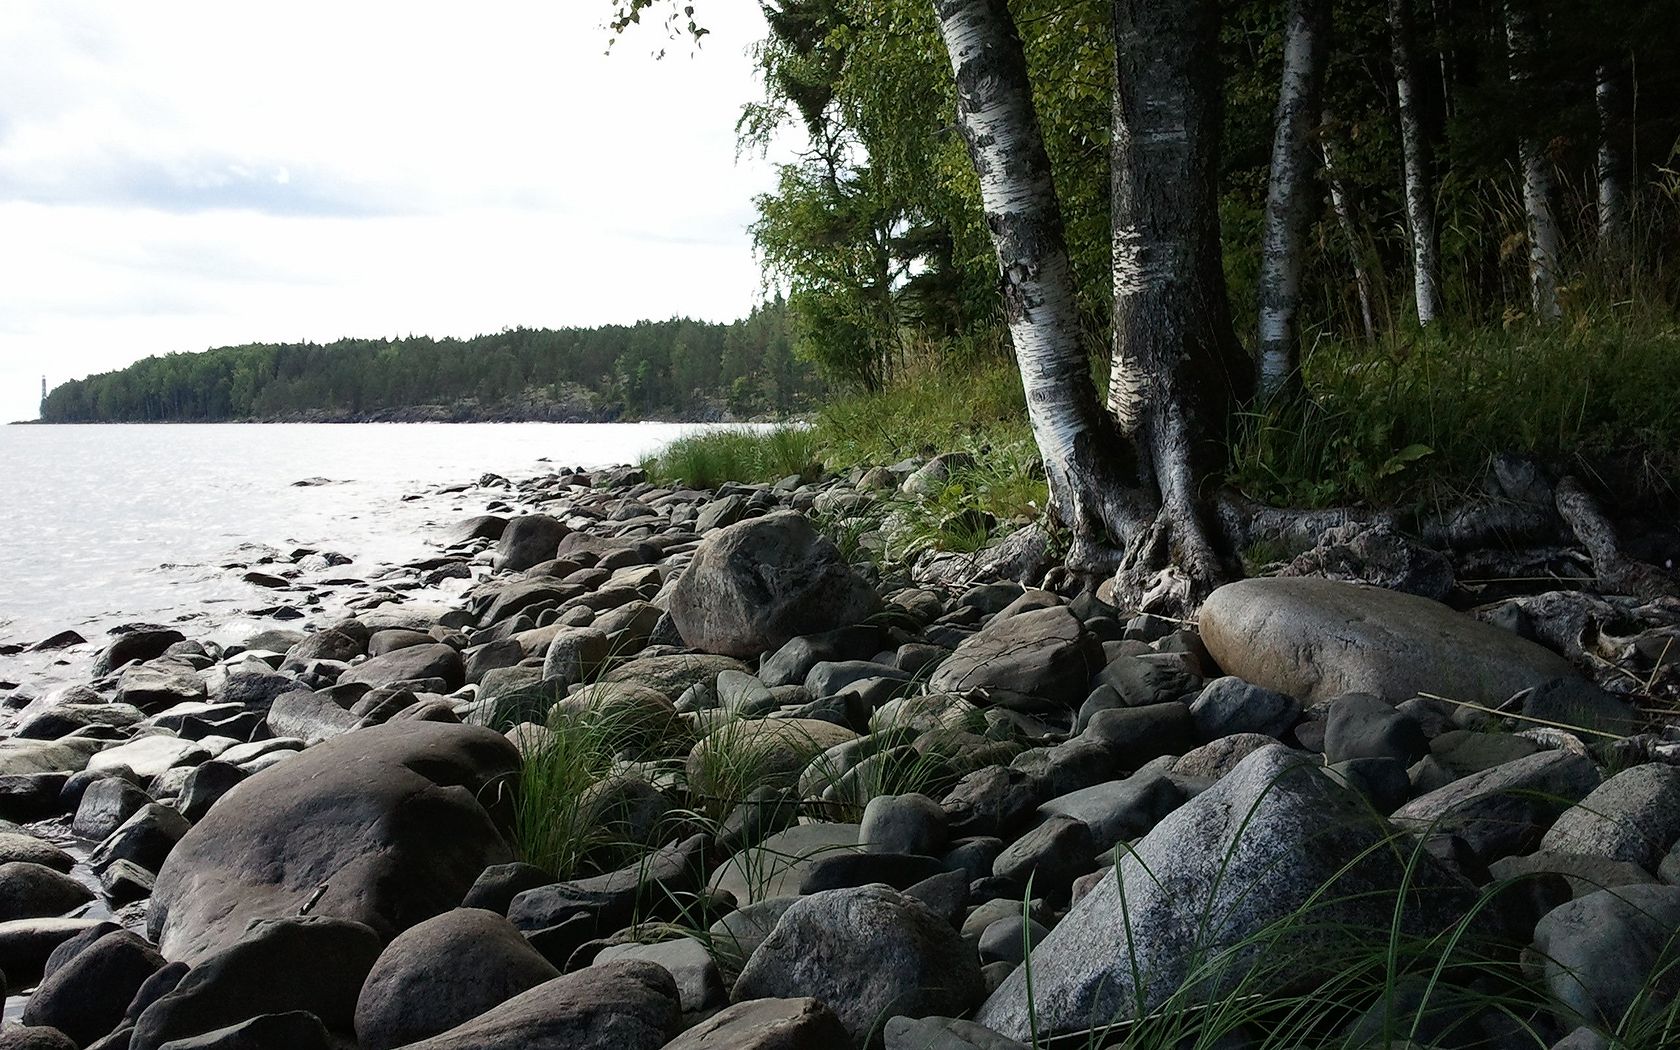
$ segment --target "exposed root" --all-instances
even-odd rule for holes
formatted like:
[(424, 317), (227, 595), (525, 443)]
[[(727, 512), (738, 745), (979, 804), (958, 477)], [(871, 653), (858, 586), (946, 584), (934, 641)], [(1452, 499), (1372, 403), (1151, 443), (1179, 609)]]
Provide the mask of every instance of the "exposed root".
[(1645, 600), (1680, 594), (1680, 581), (1672, 574), (1656, 566), (1627, 557), (1622, 549), (1613, 525), (1603, 513), (1596, 501), (1574, 477), (1565, 477), (1556, 485), (1556, 510), (1587, 552), (1602, 588), (1613, 593), (1627, 594)]

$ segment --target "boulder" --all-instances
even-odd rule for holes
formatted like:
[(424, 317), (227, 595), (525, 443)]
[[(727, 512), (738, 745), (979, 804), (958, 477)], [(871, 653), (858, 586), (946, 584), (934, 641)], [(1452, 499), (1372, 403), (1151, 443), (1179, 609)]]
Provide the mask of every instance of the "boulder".
[(1292, 728), (1301, 715), (1301, 705), (1292, 697), (1251, 684), (1233, 676), (1225, 676), (1208, 682), (1189, 706), (1201, 739), (1209, 741), (1241, 733), (1261, 734), (1275, 738), (1281, 737)]
[(209, 752), (196, 742), (182, 739), (166, 732), (136, 738), (131, 742), (106, 749), (90, 759), (87, 769), (95, 773), (107, 773), (119, 768), (127, 768), (143, 780), (149, 780), (158, 776), (174, 765), (195, 765), (209, 758)]
[(107, 933), (52, 969), (29, 997), (22, 1014), (25, 1024), (55, 1027), (84, 1047), (118, 1028), (124, 1021), (125, 1011), (144, 982), (166, 964), (153, 947), (133, 933), (125, 930)]
[(1542, 917), (1536, 927), (1534, 943), (1558, 1020), (1567, 1025), (1586, 1024), (1616, 1032), (1637, 1002), (1645, 1018), (1660, 1016), (1680, 989), (1680, 886), (1636, 885), (1602, 890), (1562, 905)]
[(319, 1018), (306, 1011), (261, 1014), (241, 1022), (198, 1035), (172, 1040), (162, 1045), (159, 1050), (332, 1050), (336, 1045)]
[(372, 658), (350, 670), (340, 677), (339, 684), (362, 683), (374, 688), (410, 681), (435, 678), (443, 681), (447, 689), (457, 689), (465, 684), (465, 667), (459, 652), (451, 646), (440, 644), (429, 644), (400, 649)]
[(584, 968), (544, 983), (447, 1032), (409, 1045), (405, 1050), (659, 1050), (678, 1032), (680, 1017), (676, 986), (668, 973), (658, 965), (642, 961), (629, 960)]
[(688, 567), (668, 594), (668, 610), (685, 643), (708, 652), (745, 658), (778, 648), (796, 636), (816, 633), (863, 620), (881, 608), (880, 598), (869, 584), (852, 570), (838, 550), (798, 512), (783, 511), (736, 523), (706, 535)]
[(88, 785), (75, 812), (71, 828), (77, 836), (95, 841), (104, 840), (131, 817), (153, 801), (149, 794), (122, 777), (113, 775), (101, 778)]
[(70, 854), (47, 841), (22, 832), (0, 831), (0, 864), (15, 862), (27, 862), (41, 865), (66, 873), (71, 871), (76, 859)]
[(50, 867), (30, 862), (11, 862), (0, 865), (0, 923), (14, 920), (60, 916), (93, 899), (95, 895), (77, 880)]
[(336, 737), (250, 777), (227, 793), (177, 845), (160, 871), (149, 911), (149, 931), (167, 958), (193, 961), (236, 941), (250, 920), (297, 914), (307, 904), (311, 914), (363, 921), (386, 939), (423, 920), (457, 905), (484, 867), (513, 860), (510, 849), (478, 798), (519, 766), (518, 752), (505, 737), (481, 727), (403, 720)]
[[(1362, 929), (1387, 933), (1395, 916), (1395, 894), (1408, 879), (1404, 852), (1379, 848), (1391, 833), (1349, 793), (1320, 772), (1301, 754), (1277, 744), (1251, 754), (1221, 780), (1167, 816), (1082, 898), (1031, 953), (1031, 997), (1024, 968), (1010, 975), (974, 1016), (979, 1023), (1012, 1038), (1061, 1034), (1128, 1019), (1157, 1008), (1183, 984), (1195, 959), (1223, 951), (1230, 962), (1181, 1004), (1218, 1000), (1231, 990), (1226, 986), (1264, 956), (1269, 965), (1289, 966), (1279, 981), (1301, 977), (1300, 961)], [(1432, 928), (1467, 902), (1441, 890), (1450, 883), (1426, 864), (1409, 876), (1416, 900), (1408, 900), (1407, 927)], [(1255, 936), (1315, 900), (1314, 920), (1285, 938)]]
[(736, 1002), (769, 997), (813, 997), (835, 1012), (857, 1046), (882, 1046), (881, 1027), (889, 1017), (965, 1013), (984, 993), (978, 960), (955, 929), (920, 902), (879, 885), (827, 891), (797, 900), (748, 959), (732, 993)]
[(570, 530), (559, 520), (545, 514), (531, 514), (514, 518), (507, 522), (500, 533), (494, 563), (494, 568), (510, 571), (522, 571), (555, 558), (560, 542)]
[(1227, 673), (1311, 703), (1351, 692), (1366, 692), (1397, 702), (1424, 692), (1496, 707), (1520, 691), (1575, 672), (1563, 658), (1536, 644), (1419, 596), (1320, 578), (1251, 578), (1217, 588), (1202, 607), (1199, 622), (1201, 638), (1211, 656)]
[(560, 974), (558, 970), (538, 953), (504, 916), (476, 908), (459, 908), (428, 919), (397, 936), (378, 958), (360, 992), (355, 1011), (355, 1030), (359, 1044), (367, 1050), (388, 1050), (443, 1033)]
[(133, 666), (122, 673), (115, 695), (117, 702), (135, 707), (145, 712), (161, 711), (177, 704), (205, 700), (209, 694), (206, 682), (191, 666), (169, 660), (159, 660), (152, 662)]
[(215, 952), (203, 954), (174, 988), (151, 1003), (137, 1016), (130, 1050), (157, 1050), (170, 1041), (204, 1034), (264, 1014), (306, 1010), (333, 1031), (349, 1031), (359, 991), (381, 949), (376, 932), (360, 923), (317, 915), (255, 921), (240, 939)]
[(806, 765), (832, 747), (857, 738), (857, 734), (844, 727), (818, 719), (790, 718), (751, 720), (727, 723), (713, 730), (693, 746), (687, 758), (687, 776), (693, 789), (710, 793), (732, 790), (734, 798), (744, 798), (748, 790), (765, 785), (792, 785)]
[(971, 689), (983, 690), (992, 703), (1021, 710), (1068, 709), (1076, 707), (1086, 695), (1093, 675), (1105, 665), (1100, 644), (1069, 608), (1057, 606), (1024, 612), (995, 620), (963, 642), (934, 671), (927, 686), (931, 692), (959, 692)]
[(691, 1028), (666, 1045), (661, 1050), (854, 1050), (851, 1038), (832, 1011), (813, 997), (756, 999), (729, 1006)]
[(143, 627), (117, 636), (95, 660), (93, 671), (94, 677), (100, 677), (132, 661), (152, 660), (160, 656), (173, 644), (186, 640), (179, 630), (157, 627)]
[(1562, 751), (1545, 751), (1496, 766), (1457, 780), (1412, 800), (1392, 814), (1397, 825), (1455, 833), (1484, 864), (1504, 856), (1529, 852), (1538, 845), (1547, 829), (1565, 809), (1599, 786), (1599, 774), (1589, 758)]
[(1563, 813), (1541, 841), (1543, 850), (1588, 855), (1637, 865), (1654, 873), (1671, 847), (1680, 839), (1680, 768), (1650, 762), (1621, 771), (1590, 792), (1580, 802)]

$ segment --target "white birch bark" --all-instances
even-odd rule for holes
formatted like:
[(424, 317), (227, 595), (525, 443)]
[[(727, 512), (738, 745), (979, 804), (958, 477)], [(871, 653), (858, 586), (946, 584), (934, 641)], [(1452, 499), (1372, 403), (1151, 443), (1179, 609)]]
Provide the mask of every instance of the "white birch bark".
[(1629, 186), (1632, 167), (1630, 139), (1631, 95), (1630, 78), (1627, 67), (1622, 61), (1600, 63), (1596, 77), (1595, 98), (1599, 127), (1599, 141), (1596, 162), (1598, 235), (1602, 254), (1611, 261), (1623, 260), (1628, 252), (1631, 227), (1631, 194)]
[[(1561, 233), (1552, 205), (1554, 178), (1551, 163), (1540, 140), (1531, 131), (1519, 139), (1519, 156), (1527, 234), (1532, 313), (1538, 320), (1555, 321), (1561, 314), (1557, 293), (1558, 263), (1561, 245)], [(1505, 5), (1505, 23), (1510, 67), (1509, 77), (1520, 93), (1531, 79), (1530, 65), (1537, 47), (1537, 30), (1532, 13), (1518, 3), (1509, 0)]]
[(1392, 60), (1394, 67), (1402, 145), (1405, 204), (1413, 267), (1414, 295), (1419, 325), (1427, 326), (1435, 321), (1440, 309), (1439, 286), (1439, 264), (1435, 223), (1430, 151), (1423, 130), (1419, 108), (1419, 76), (1411, 0), (1389, 0), (1389, 15)]
[(1314, 202), (1319, 200), (1313, 169), (1312, 134), (1321, 114), (1322, 83), (1328, 48), (1330, 6), (1328, 0), (1290, 0), (1285, 40), (1284, 67), (1277, 108), (1264, 224), (1258, 294), (1259, 316), (1258, 394), (1266, 400), (1298, 382), (1300, 369), (1298, 319), (1305, 238)]
[[(1328, 139), (1321, 139), (1323, 168), (1329, 188), (1332, 207), (1349, 250), (1350, 262), (1353, 271), (1363, 330), (1368, 341), (1374, 341), (1376, 336), (1373, 307), (1372, 283), (1362, 252), (1363, 241), (1352, 213), (1352, 206), (1335, 164), (1333, 147)], [(1324, 122), (1327, 126), (1330, 122), (1327, 115)]]

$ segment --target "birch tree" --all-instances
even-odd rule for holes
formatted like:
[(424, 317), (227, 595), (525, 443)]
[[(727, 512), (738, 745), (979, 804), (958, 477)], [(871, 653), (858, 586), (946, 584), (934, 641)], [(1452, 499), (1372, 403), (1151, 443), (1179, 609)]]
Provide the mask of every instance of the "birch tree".
[[(1551, 165), (1542, 142), (1532, 128), (1525, 128), (1518, 145), (1527, 238), (1532, 312), (1537, 319), (1555, 321), (1561, 313), (1557, 295), (1557, 269), (1562, 236), (1553, 209), (1554, 180)], [(1509, 62), (1509, 78), (1519, 98), (1526, 91), (1532, 78), (1532, 66), (1538, 50), (1538, 30), (1533, 13), (1519, 0), (1507, 0), (1504, 10)]]
[(1421, 73), (1417, 57), (1412, 0), (1389, 0), (1389, 23), (1402, 147), (1405, 207), (1413, 267), (1414, 295), (1419, 325), (1427, 326), (1435, 321), (1440, 310), (1438, 248), (1435, 222), (1430, 148), (1422, 126), (1419, 95)]
[(1312, 138), (1321, 117), (1321, 98), (1330, 31), (1330, 0), (1290, 0), (1285, 37), (1284, 66), (1277, 108), (1264, 222), (1259, 292), (1259, 321), (1258, 393), (1268, 399), (1293, 386), (1298, 388), (1300, 363), (1298, 321), (1305, 239), (1313, 205), (1319, 198), (1314, 180)]
[(1071, 567), (1088, 570), (1118, 564), (1117, 597), (1138, 607), (1191, 606), (1211, 587), (1235, 574), (1233, 554), (1203, 497), (1202, 484), (1218, 462), (1229, 414), (1252, 392), (1253, 370), (1232, 329), (1220, 252), (1217, 193), (1220, 117), (1217, 0), (1115, 0), (1116, 78), (1111, 162), (1114, 300), (1111, 382), (1106, 411), (1099, 401), (1078, 335), (1061, 213), (1034, 107), (1020, 40), (1005, 0), (934, 0), (956, 81), (958, 123), (975, 168), (1001, 274), (1005, 312), (1024, 386), (1032, 428), (1046, 466), (1053, 512), (1072, 533)]
[(1600, 63), (1596, 72), (1595, 100), (1599, 134), (1596, 163), (1598, 236), (1601, 252), (1608, 261), (1617, 262), (1625, 258), (1628, 250), (1631, 225), (1631, 193), (1629, 185), (1633, 164), (1631, 154), (1631, 78), (1625, 60), (1613, 59)]

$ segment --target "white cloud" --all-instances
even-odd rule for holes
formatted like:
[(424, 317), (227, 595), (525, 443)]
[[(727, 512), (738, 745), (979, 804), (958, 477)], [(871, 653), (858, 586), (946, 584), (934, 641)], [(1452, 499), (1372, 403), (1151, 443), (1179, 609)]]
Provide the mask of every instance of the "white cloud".
[(764, 162), (735, 156), (733, 122), (757, 90), (745, 48), (764, 31), (756, 3), (708, 7), (710, 35), (697, 53), (680, 43), (660, 62), (651, 53), (668, 44), (656, 26), (640, 27), (607, 52), (607, 0), (447, 3), (294, 2), (279, 7), (177, 0), (156, 3), (8, 0), (0, 19), (0, 263), (0, 419), (32, 416), (41, 373), (56, 382), (153, 354), (238, 342), (413, 333), (467, 335), (513, 325), (590, 324), (683, 314), (727, 320), (750, 309), (760, 287), (745, 231), (753, 194), (772, 185)]

